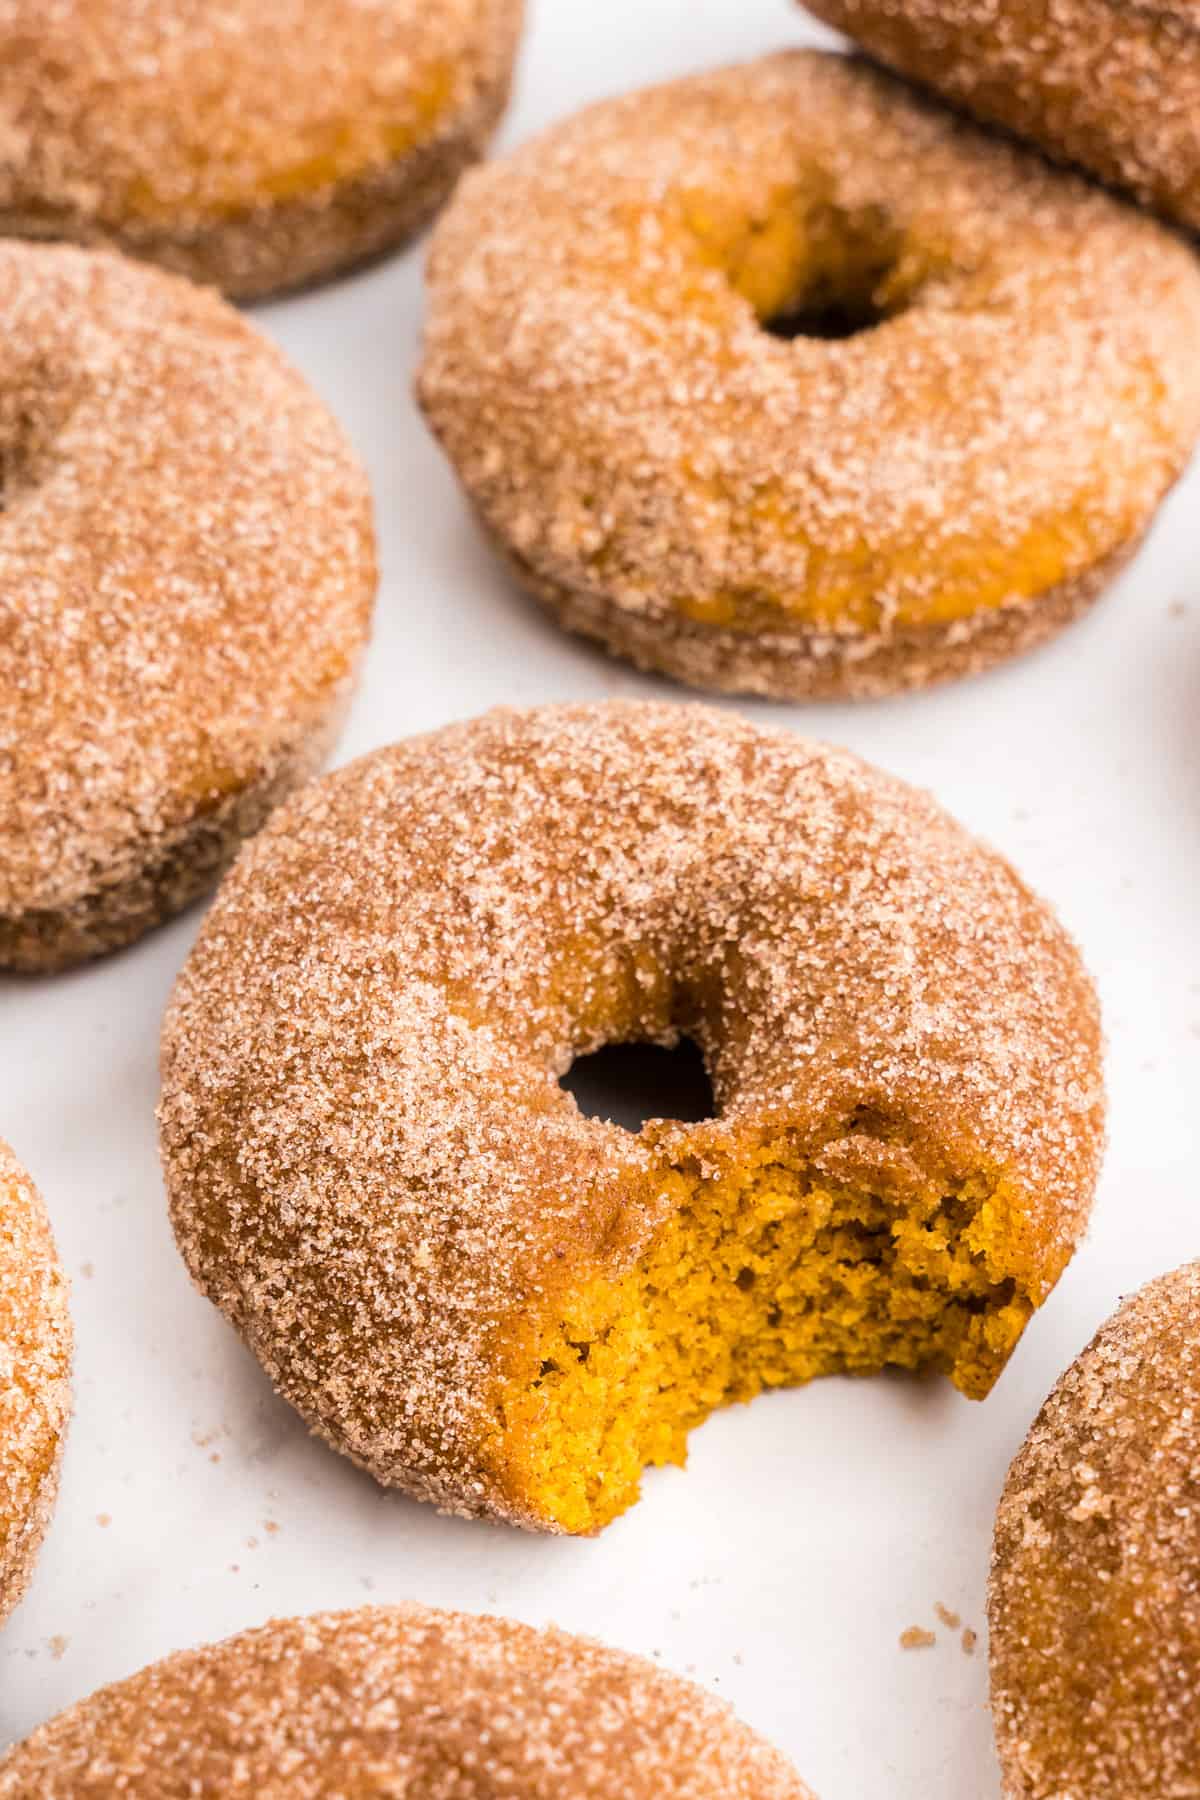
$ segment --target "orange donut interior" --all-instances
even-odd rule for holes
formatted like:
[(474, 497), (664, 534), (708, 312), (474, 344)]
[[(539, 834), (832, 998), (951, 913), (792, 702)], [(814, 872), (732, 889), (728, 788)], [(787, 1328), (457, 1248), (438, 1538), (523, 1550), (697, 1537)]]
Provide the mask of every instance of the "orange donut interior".
[(814, 1161), (786, 1136), (739, 1156), (733, 1166), (715, 1173), (689, 1158), (661, 1175), (676, 1208), (638, 1263), (620, 1281), (598, 1280), (564, 1296), (556, 1316), (534, 1320), (513, 1359), (504, 1404), (505, 1455), (526, 1499), (568, 1533), (596, 1532), (637, 1499), (643, 1467), (685, 1462), (687, 1434), (720, 1406), (829, 1374), (871, 1375), (887, 1367), (948, 1374), (969, 1397), (985, 1396), (1033, 1312), (1033, 1300), (1012, 1275), (1012, 1225), (1002, 1183), (979, 1175), (952, 1185), (932, 1180), (901, 1197), (891, 1183), (830, 1177), (848, 1139)]

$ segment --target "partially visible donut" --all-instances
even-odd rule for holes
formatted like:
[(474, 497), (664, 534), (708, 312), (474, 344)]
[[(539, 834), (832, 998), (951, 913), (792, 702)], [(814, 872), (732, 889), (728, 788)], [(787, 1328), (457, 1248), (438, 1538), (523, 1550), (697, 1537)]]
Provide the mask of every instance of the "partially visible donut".
[(1200, 230), (1200, 12), (1191, 0), (863, 0), (803, 0), (808, 10), (853, 37), (872, 55), (988, 123), (1006, 127), (1057, 160), (1075, 164), (1186, 227)]
[(420, 400), (483, 523), (523, 582), (569, 626), (641, 664), (701, 687), (792, 697), (878, 694), (969, 673), (1040, 642), (1088, 606), (1141, 538), (1200, 430), (1200, 263), (1170, 233), (1031, 155), (990, 138), (859, 62), (796, 52), (593, 106), (464, 182), (435, 233)]
[(278, 1621), (211, 1647), (178, 1654), (64, 1712), (0, 1760), (0, 1800), (72, 1800), (119, 1791), (133, 1800), (186, 1800), (190, 1796), (252, 1796), (254, 1800), (342, 1800), (346, 1796), (388, 1796), (390, 1800), (690, 1800), (813, 1800), (782, 1756), (737, 1720), (725, 1703), (651, 1663), (580, 1638), (504, 1620), (406, 1606)]
[(990, 1597), (992, 1701), (1006, 1800), (1184, 1800), (1200, 1791), (1200, 1261), (1150, 1283), (1122, 1305), (1052, 1391), (1010, 1471), (997, 1517)]
[(278, 351), (214, 294), (109, 253), (4, 242), (0, 263), (0, 969), (50, 969), (125, 944), (205, 891), (240, 840), (259, 826), (272, 804), (316, 767), (339, 724), (368, 628), (376, 578), (369, 483), (338, 425)]
[(221, 0), (0, 0), (0, 232), (116, 245), (246, 300), (314, 281), (400, 244), (436, 210), (464, 168), (482, 152), (505, 104), (521, 26), (522, 0)]
[(66, 1279), (59, 1265), (41, 1198), (6, 1144), (0, 1141), (0, 1622), (13, 1610), (26, 1589), (57, 1493), (59, 1463), (70, 1409), (69, 1382), (72, 1340)]
[[(685, 1460), (687, 1433), (718, 1405), (831, 1372), (873, 1373), (888, 1364), (945, 1373), (971, 1397), (985, 1396), (1069, 1258), (1087, 1216), (1101, 1148), (1103, 1104), (1096, 998), (1073, 944), (1009, 868), (923, 796), (846, 755), (703, 707), (604, 703), (498, 713), (375, 753), (310, 786), (277, 814), (225, 881), (177, 984), (163, 1033), (162, 1153), (174, 1227), (193, 1277), (239, 1328), (281, 1391), (326, 1438), (385, 1482), (449, 1509), (553, 1531), (594, 1532), (636, 1499), (644, 1465)], [(682, 1031), (705, 1053), (717, 1115), (696, 1125), (656, 1119), (636, 1135), (582, 1113), (557, 1081), (575, 1057), (610, 1041), (674, 1041)]]

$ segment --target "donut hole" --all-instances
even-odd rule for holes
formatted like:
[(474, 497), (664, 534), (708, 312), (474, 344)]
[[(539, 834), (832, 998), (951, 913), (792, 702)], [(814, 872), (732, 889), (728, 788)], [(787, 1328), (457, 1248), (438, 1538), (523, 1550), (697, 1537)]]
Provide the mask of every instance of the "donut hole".
[[(756, 250), (739, 266), (736, 284), (756, 308), (761, 328), (771, 337), (784, 341), (803, 339), (842, 341), (871, 331), (908, 310), (924, 278), (902, 233), (882, 208), (867, 207), (851, 210), (825, 203), (806, 208), (789, 246), (789, 235), (768, 231), (759, 237)], [(785, 246), (772, 262), (767, 250), (773, 244)]]
[(560, 1082), (585, 1116), (615, 1123), (632, 1133), (639, 1133), (650, 1119), (694, 1123), (712, 1118), (715, 1110), (713, 1091), (702, 1053), (693, 1039), (682, 1036), (674, 1046), (638, 1042), (609, 1044), (594, 1052), (577, 1058)]
[(946, 1186), (933, 1179), (900, 1197), (886, 1179), (831, 1177), (828, 1155), (813, 1157), (785, 1138), (762, 1145), (723, 1171), (686, 1160), (657, 1177), (676, 1203), (672, 1216), (634, 1267), (617, 1281), (597, 1281), (574, 1292), (553, 1318), (534, 1325), (523, 1376), (507, 1392), (505, 1434), (520, 1461), (519, 1479), (551, 1521), (572, 1533), (598, 1530), (637, 1499), (644, 1467), (685, 1462), (687, 1434), (720, 1406), (829, 1374), (869, 1375), (887, 1368), (950, 1374), (963, 1391), (981, 1398), (993, 1383), (1032, 1311), (1032, 1301), (997, 1264), (1002, 1252), (1004, 1198), (994, 1182), (978, 1177)]
[(760, 322), (764, 330), (771, 336), (784, 341), (793, 341), (800, 338), (828, 341), (846, 340), (872, 330), (896, 315), (898, 309), (886, 307), (873, 292), (858, 293), (813, 295), (795, 307)]

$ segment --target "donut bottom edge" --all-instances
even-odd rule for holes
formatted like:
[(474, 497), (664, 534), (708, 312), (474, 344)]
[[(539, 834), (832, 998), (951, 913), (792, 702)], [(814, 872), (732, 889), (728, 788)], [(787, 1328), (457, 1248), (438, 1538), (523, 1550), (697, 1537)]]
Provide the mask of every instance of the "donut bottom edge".
[(1140, 549), (1143, 533), (1075, 577), (1035, 597), (977, 612), (946, 625), (904, 628), (872, 635), (811, 630), (751, 634), (700, 623), (677, 613), (636, 614), (603, 595), (565, 587), (541, 576), (491, 532), (487, 533), (520, 586), (556, 616), (562, 628), (600, 644), (612, 656), (695, 689), (788, 701), (877, 699), (970, 677), (1041, 647), (1089, 610)]
[(57, 973), (124, 948), (185, 910), (213, 888), (243, 843), (256, 834), (278, 804), (319, 770), (337, 742), (352, 696), (351, 682), (317, 718), (300, 731), (283, 751), (265, 763), (254, 778), (221, 798), (216, 806), (201, 805), (157, 841), (144, 841), (145, 856), (125, 878), (91, 888), (61, 908), (39, 908), (0, 916), (0, 973), (32, 975)]
[(78, 212), (46, 207), (0, 208), (0, 236), (112, 249), (219, 290), (240, 304), (264, 301), (307, 289), (371, 264), (404, 247), (441, 209), (464, 172), (483, 155), (510, 97), (511, 74), (482, 94), (471, 113), (450, 131), (400, 157), (320, 191), (242, 210), (176, 230), (132, 222), (119, 225)]

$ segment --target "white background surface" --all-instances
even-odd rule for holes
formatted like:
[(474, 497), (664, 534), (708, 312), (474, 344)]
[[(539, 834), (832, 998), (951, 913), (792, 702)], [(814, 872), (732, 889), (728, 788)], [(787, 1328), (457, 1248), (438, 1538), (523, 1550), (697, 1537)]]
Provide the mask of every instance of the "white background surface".
[[(597, 1541), (550, 1540), (452, 1520), (385, 1492), (309, 1438), (221, 1319), (190, 1289), (167, 1225), (154, 1142), (157, 1028), (168, 990), (200, 922), (196, 912), (123, 955), (62, 979), (0, 984), (0, 1126), (43, 1189), (74, 1286), (77, 1403), (60, 1506), (30, 1596), (0, 1637), (0, 1745), (96, 1687), (170, 1651), (287, 1613), (409, 1597), (583, 1629), (697, 1675), (786, 1748), (822, 1800), (995, 1800), (983, 1646), (971, 1660), (944, 1629), (934, 1650), (902, 1653), (897, 1635), (945, 1601), (981, 1630), (991, 1519), (1005, 1470), (1047, 1388), (1124, 1291), (1200, 1252), (1193, 1159), (1200, 1076), (1200, 959), (1196, 947), (1200, 757), (1200, 588), (1194, 524), (1200, 479), (1179, 488), (1136, 566), (1092, 616), (1042, 653), (968, 685), (866, 708), (745, 706), (750, 715), (842, 742), (924, 786), (999, 847), (1060, 909), (1100, 982), (1110, 1042), (1111, 1144), (1091, 1236), (987, 1404), (971, 1406), (943, 1385), (833, 1381), (726, 1412), (695, 1435), (690, 1469), (650, 1475), (643, 1502)], [(344, 420), (373, 472), (385, 568), (375, 639), (340, 758), (500, 702), (681, 693), (569, 640), (510, 587), (478, 539), (409, 397), (422, 309), (419, 249), (364, 276), (259, 314)], [(539, 0), (506, 141), (513, 142), (590, 97), (812, 37), (786, 0)]]

